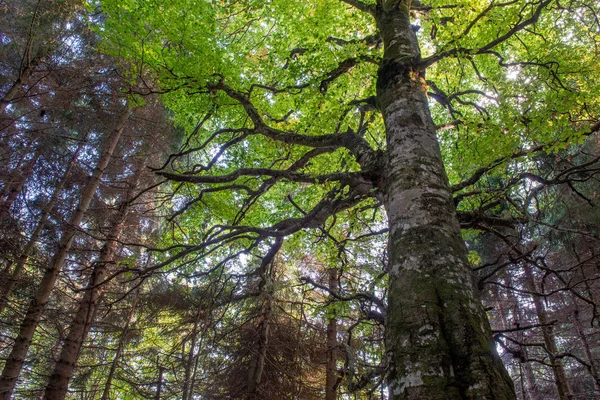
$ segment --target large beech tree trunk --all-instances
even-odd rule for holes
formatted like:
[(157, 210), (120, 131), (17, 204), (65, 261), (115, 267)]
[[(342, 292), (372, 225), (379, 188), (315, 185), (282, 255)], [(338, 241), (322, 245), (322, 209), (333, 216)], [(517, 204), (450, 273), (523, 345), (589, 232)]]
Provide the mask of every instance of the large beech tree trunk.
[(59, 359), (57, 361), (45, 391), (44, 398), (48, 400), (61, 400), (65, 398), (69, 382), (73, 375), (74, 369), (84, 341), (91, 327), (101, 293), (101, 286), (114, 259), (117, 243), (122, 231), (130, 208), (131, 192), (138, 184), (139, 180), (140, 169), (138, 169), (124, 200), (121, 204), (106, 241), (100, 252), (99, 259), (92, 265), (92, 271), (86, 291), (79, 304), (77, 313), (71, 324), (68, 335), (64, 342)]
[(391, 399), (496, 399), (515, 399), (513, 385), (495, 351), (488, 320), (476, 293), (472, 275), (436, 137), (436, 130), (430, 115), (426, 94), (424, 72), (418, 68), (420, 53), (417, 39), (410, 25), (408, 1), (388, 1), (378, 3), (375, 16), (384, 44), (384, 59), (378, 72), (377, 99), (386, 126), (388, 157), (384, 180), (385, 206), (389, 223), (389, 305), (386, 324), (386, 344), (390, 364), (387, 378)]
[(108, 138), (103, 151), (91, 177), (83, 190), (79, 204), (71, 218), (70, 222), (65, 226), (59, 247), (46, 270), (35, 296), (32, 300), (22, 323), (11, 352), (7, 360), (0, 378), (0, 400), (8, 400), (11, 396), (24, 363), (36, 329), (43, 313), (59, 273), (62, 268), (76, 233), (93, 197), (105, 170), (124, 129), (125, 124), (129, 117), (130, 112), (128, 108), (118, 119), (115, 128)]

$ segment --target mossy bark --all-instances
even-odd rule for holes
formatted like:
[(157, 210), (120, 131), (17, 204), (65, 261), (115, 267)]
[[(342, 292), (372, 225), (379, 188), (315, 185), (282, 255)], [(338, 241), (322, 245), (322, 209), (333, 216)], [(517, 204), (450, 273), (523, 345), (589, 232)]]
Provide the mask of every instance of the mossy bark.
[(390, 227), (389, 248), (389, 307), (387, 319), (386, 342), (390, 364), (388, 382), (391, 399), (515, 399), (513, 385), (495, 351), (488, 320), (477, 296), (441, 156), (434, 125), (429, 112), (423, 71), (418, 66), (420, 55), (417, 39), (411, 28), (407, 2), (388, 1), (378, 5), (375, 15), (384, 44), (385, 53), (378, 75), (377, 98), (386, 126), (388, 156), (385, 174), (385, 204)]

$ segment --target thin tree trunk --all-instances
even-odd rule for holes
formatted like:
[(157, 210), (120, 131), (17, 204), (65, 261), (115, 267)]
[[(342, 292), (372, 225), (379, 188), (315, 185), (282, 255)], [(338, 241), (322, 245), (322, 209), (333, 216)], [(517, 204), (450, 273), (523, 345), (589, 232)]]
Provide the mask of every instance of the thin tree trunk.
[(0, 115), (3, 114), (6, 108), (15, 98), (18, 92), (27, 81), (31, 75), (41, 63), (54, 49), (54, 38), (46, 38), (49, 44), (31, 59), (31, 50), (33, 47), (33, 42), (35, 35), (35, 29), (36, 21), (39, 15), (39, 7), (42, 0), (38, 0), (34, 11), (32, 15), (27, 43), (22, 58), (18, 76), (5, 94), (0, 97)]
[(163, 374), (164, 368), (161, 364), (159, 367), (159, 370), (157, 382), (157, 387), (155, 395), (155, 400), (160, 400), (163, 383)]
[(42, 215), (34, 231), (28, 241), (21, 255), (20, 255), (16, 265), (3, 291), (0, 295), (0, 315), (4, 310), (15, 286), (18, 281), (31, 254), (34, 249), (38, 239), (45, 226), (63, 188), (83, 146), (82, 142), (73, 155), (67, 166), (61, 178), (57, 184), (49, 201), (44, 208)]
[(593, 379), (596, 392), (600, 395), (600, 376), (594, 360), (584, 328), (580, 318), (580, 309), (576, 299), (574, 297), (572, 300), (574, 311), (573, 309), (574, 322), (586, 356), (586, 360), (589, 366), (588, 370)]
[(532, 294), (531, 295), (539, 322), (542, 326), (542, 330), (544, 341), (550, 360), (555, 378), (555, 382), (560, 400), (569, 400), (574, 398), (568, 381), (565, 372), (561, 359), (557, 357), (558, 351), (553, 332), (553, 328), (548, 317), (541, 298), (537, 293), (539, 293), (530, 266), (525, 266), (525, 278), (528, 289)]
[(11, 396), (24, 363), (36, 329), (48, 301), (58, 275), (62, 268), (76, 233), (94, 195), (103, 174), (111, 158), (129, 117), (130, 111), (128, 108), (118, 119), (114, 130), (109, 137), (103, 152), (93, 173), (84, 189), (78, 206), (71, 219), (69, 224), (65, 226), (60, 245), (43, 277), (36, 294), (30, 305), (23, 321), (11, 352), (4, 367), (0, 381), (0, 400), (8, 400)]
[(66, 395), (69, 381), (72, 377), (75, 366), (83, 344), (91, 326), (101, 293), (101, 286), (106, 276), (110, 265), (113, 261), (118, 240), (122, 232), (127, 215), (130, 208), (131, 190), (137, 187), (141, 170), (139, 169), (128, 191), (124, 200), (121, 204), (117, 215), (97, 261), (93, 263), (91, 276), (84, 295), (81, 300), (75, 317), (71, 324), (69, 331), (62, 348), (60, 356), (56, 364), (45, 391), (44, 398), (48, 400), (62, 400)]
[[(4, 183), (4, 185), (1, 191), (0, 192), (0, 203), (4, 203), (5, 200), (13, 185), (12, 179), (8, 178)], [(25, 149), (20, 155), (18, 162), (16, 163), (17, 167), (16, 169), (19, 170), (21, 167), (21, 165), (28, 153)]]
[(199, 308), (196, 318), (194, 322), (194, 326), (191, 334), (190, 347), (187, 357), (185, 368), (185, 375), (184, 379), (183, 388), (182, 400), (187, 400), (193, 398), (193, 389), (195, 373), (195, 368), (194, 366), (196, 357), (195, 352), (199, 327), (202, 318), (204, 314), (202, 310)]
[[(194, 359), (194, 365), (190, 383), (189, 395), (190, 399), (193, 399), (194, 393), (194, 387), (196, 380), (198, 368), (200, 357), (200, 351), (198, 351), (195, 356)], [(200, 348), (201, 348), (203, 340), (201, 336), (200, 343)]]
[[(540, 396), (532, 366), (532, 364), (529, 360), (528, 355), (528, 350), (527, 346), (519, 346), (519, 350), (523, 356), (524, 361), (518, 360), (520, 368), (523, 399), (528, 400), (539, 400)], [(518, 298), (510, 288), (514, 287), (510, 274), (507, 273), (503, 275), (506, 282), (506, 296), (512, 309), (513, 317), (513, 322), (516, 326), (521, 325), (524, 321), (521, 312), (522, 308)], [(503, 329), (509, 329), (515, 327), (509, 325), (509, 312), (505, 308), (501, 302), (497, 303), (501, 314), (500, 320)], [(518, 343), (525, 343), (523, 331), (516, 332)], [(496, 296), (500, 297), (500, 288), (495, 285)]]
[(264, 306), (263, 317), (259, 329), (259, 335), (257, 345), (258, 349), (255, 363), (250, 373), (248, 388), (249, 395), (249, 399), (259, 399), (261, 398), (258, 392), (262, 378), (266, 358), (268, 343), (269, 345), (269, 335), (272, 313), (272, 299), (267, 299)]
[(44, 57), (48, 55), (50, 51), (45, 52), (41, 53), (37, 56), (22, 69), (18, 77), (12, 84), (8, 90), (0, 99), (0, 115), (2, 115), (9, 104), (15, 99), (18, 92), (27, 81), (36, 68), (42, 61)]
[(388, 156), (383, 184), (385, 205), (389, 226), (389, 302), (386, 323), (386, 346), (389, 359), (388, 385), (391, 400), (408, 399), (493, 399), (502, 400), (515, 398), (513, 384), (496, 353), (487, 316), (478, 298), (457, 217), (427, 101), (424, 73), (417, 65), (420, 55), (418, 42), (410, 22), (408, 1), (387, 0), (377, 3), (375, 17), (384, 45), (384, 58), (378, 71), (377, 102), (386, 126)]
[[(325, 396), (326, 400), (336, 400), (337, 396), (336, 391), (338, 377), (337, 366), (337, 352), (338, 348), (337, 335), (337, 317), (334, 315), (329, 319), (327, 327), (327, 354), (326, 373)], [(335, 268), (328, 269), (329, 280), (328, 285), (330, 290), (336, 292), (339, 285), (339, 269)]]
[(125, 324), (122, 330), (114, 357), (107, 378), (101, 400), (110, 400), (110, 391), (112, 384), (113, 379), (121, 357), (125, 343), (126, 337), (130, 327), (131, 322), (135, 313), (136, 308), (140, 291), (139, 286), (135, 293), (132, 301), (132, 305)]
[(252, 400), (261, 398), (259, 392), (261, 382), (264, 369), (269, 341), (269, 334), (273, 310), (273, 295), (272, 291), (273, 267), (274, 258), (281, 247), (283, 243), (283, 238), (277, 237), (273, 245), (263, 259), (259, 268), (261, 280), (259, 287), (260, 292), (264, 300), (262, 307), (262, 319), (259, 328), (259, 336), (257, 342), (257, 356), (249, 371), (248, 386), (248, 399)]
[[(526, 361), (520, 363), (524, 372), (524, 378), (526, 386), (527, 400), (539, 400), (540, 396), (531, 361), (528, 361), (528, 350), (527, 346), (521, 346), (520, 349)], [(509, 289), (510, 296), (514, 303), (514, 312), (517, 322), (520, 323), (524, 320), (521, 314), (521, 306), (518, 300)], [(518, 340), (520, 343), (524, 343), (524, 336), (521, 330), (518, 335)], [(509, 286), (512, 286), (509, 280)]]
[(19, 167), (16, 173), (18, 176), (18, 180), (10, 185), (7, 189), (5, 198), (0, 207), (0, 218), (4, 218), (8, 216), (10, 212), (10, 209), (20, 193), (23, 189), (32, 172), (35, 165), (41, 154), (39, 147), (35, 152), (31, 160), (30, 159), (23, 168)]

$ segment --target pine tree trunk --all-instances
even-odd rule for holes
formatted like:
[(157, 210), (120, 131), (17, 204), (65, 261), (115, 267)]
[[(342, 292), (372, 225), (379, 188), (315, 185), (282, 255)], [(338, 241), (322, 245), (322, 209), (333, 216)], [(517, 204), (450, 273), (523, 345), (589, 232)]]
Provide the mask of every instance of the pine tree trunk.
[(164, 367), (161, 365), (159, 368), (157, 383), (157, 387), (154, 400), (160, 400), (161, 396), (162, 389), (163, 383), (163, 375)]
[(185, 375), (184, 379), (183, 388), (182, 400), (187, 400), (193, 398), (193, 389), (195, 373), (194, 366), (196, 364), (194, 360), (196, 359), (195, 349), (197, 344), (197, 339), (199, 327), (203, 314), (202, 310), (199, 310), (197, 315), (191, 335), (190, 344), (190, 349), (188, 353), (185, 368)]
[[(29, 34), (19, 70), (19, 74), (16, 80), (14, 81), (5, 94), (0, 97), (0, 115), (3, 114), (6, 108), (15, 98), (19, 91), (28, 80), (29, 78), (46, 57), (50, 55), (54, 49), (56, 39), (51, 37), (44, 38), (47, 40), (46, 46), (39, 50), (37, 54), (32, 58), (31, 51), (33, 47), (33, 43), (35, 34), (33, 29), (30, 29)], [(32, 14), (31, 28), (34, 27), (39, 16), (39, 8), (41, 1), (38, 2)]]
[(41, 154), (40, 149), (37, 149), (34, 154), (31, 160), (30, 159), (24, 167), (19, 166), (15, 172), (18, 176), (18, 180), (15, 182), (7, 185), (5, 198), (0, 206), (0, 219), (9, 216), (11, 207), (23, 189), (32, 172), (35, 165)]
[(104, 171), (108, 165), (117, 144), (124, 129), (125, 124), (129, 117), (130, 112), (128, 108), (119, 118), (115, 128), (108, 139), (103, 152), (93, 173), (84, 189), (78, 206), (70, 220), (69, 224), (65, 226), (59, 247), (52, 259), (42, 279), (37, 292), (28, 309), (25, 317), (21, 324), (19, 332), (11, 352), (4, 367), (0, 381), (0, 400), (8, 400), (11, 396), (24, 363), (36, 329), (46, 306), (58, 275), (62, 268), (72, 244), (75, 235), (94, 195)]
[(574, 309), (573, 312), (574, 322), (586, 356), (586, 360), (589, 366), (588, 370), (593, 379), (595, 389), (598, 395), (600, 395), (600, 376), (591, 351), (588, 340), (587, 336), (585, 333), (584, 327), (581, 321), (580, 313), (581, 311), (577, 303), (577, 299), (573, 298), (572, 300)]
[[(528, 354), (528, 346), (521, 346), (520, 350), (526, 362), (520, 362), (523, 372), (524, 370), (525, 391), (527, 395), (527, 400), (539, 400), (540, 398), (539, 390), (537, 384), (531, 361), (527, 361), (529, 357)], [(528, 320), (523, 318), (521, 311), (522, 309), (518, 299), (513, 295), (512, 291), (507, 290), (514, 305), (513, 312), (515, 317), (516, 323), (526, 322)], [(525, 342), (524, 336), (522, 331), (520, 331), (517, 336), (518, 342), (523, 343)], [(512, 284), (509, 279), (508, 287), (512, 287)]]
[[(532, 362), (528, 361), (528, 350), (527, 346), (519, 346), (519, 349), (525, 361), (519, 360), (521, 378), (522, 394), (524, 400), (539, 400), (540, 396), (532, 366)], [(515, 326), (523, 325), (524, 321), (526, 326), (529, 321), (523, 318), (521, 311), (522, 307), (517, 296), (516, 297), (512, 289), (505, 289), (509, 307), (508, 311), (501, 302), (498, 302), (498, 309), (501, 315), (500, 320), (503, 329), (509, 329)], [(514, 288), (510, 273), (504, 273), (504, 278), (507, 288)], [(518, 343), (525, 343), (525, 339), (522, 330), (516, 333)], [(494, 290), (496, 293), (497, 298), (501, 298), (499, 286), (495, 286)], [(509, 324), (511, 311), (512, 313), (512, 319), (514, 326)]]
[[(335, 315), (329, 319), (327, 327), (327, 352), (326, 375), (325, 396), (326, 400), (336, 400), (337, 396), (336, 389), (338, 377), (337, 366), (337, 351), (338, 347), (337, 338), (337, 319)], [(336, 267), (328, 270), (329, 278), (328, 286), (330, 290), (337, 291), (339, 284), (339, 271)]]
[(385, 204), (389, 226), (389, 304), (386, 322), (386, 343), (390, 366), (387, 379), (391, 399), (483, 399), (515, 399), (514, 388), (495, 350), (487, 317), (478, 298), (443, 164), (434, 126), (427, 102), (424, 75), (417, 65), (420, 55), (417, 39), (410, 25), (408, 1), (389, 1), (378, 4), (375, 16), (384, 45), (384, 57), (378, 74), (377, 99), (386, 127), (388, 157), (384, 180)]
[(19, 91), (27, 81), (36, 68), (42, 61), (45, 56), (50, 52), (41, 53), (37, 56), (30, 62), (21, 70), (19, 75), (15, 81), (11, 85), (6, 93), (0, 97), (0, 115), (3, 114), (7, 106), (15, 99), (17, 94)]
[[(3, 181), (4, 185), (0, 191), (0, 204), (4, 202), (6, 198), (12, 187), (13, 182), (12, 181), (12, 177), (7, 177), (6, 181)], [(18, 162), (16, 163), (17, 167), (16, 169), (20, 169), (20, 167), (22, 163), (25, 159), (28, 153), (26, 149), (20, 154)], [(4, 151), (9, 151), (9, 148)]]
[[(540, 400), (540, 393), (533, 369), (531, 361), (526, 361), (521, 363), (522, 367), (524, 371), (524, 375), (526, 387), (527, 399), (530, 400)], [(509, 291), (514, 302), (514, 314), (517, 322), (526, 321), (528, 319), (523, 319), (521, 311), (523, 311), (518, 299), (514, 296), (510, 290)], [(527, 346), (521, 346), (520, 350), (522, 353), (525, 360), (529, 359)], [(525, 342), (522, 330), (518, 335), (517, 340), (521, 343)], [(511, 283), (508, 285), (512, 287)]]
[(250, 371), (249, 381), (248, 385), (249, 399), (256, 400), (261, 398), (258, 393), (264, 369), (269, 341), (269, 333), (271, 321), (272, 307), (272, 300), (267, 299), (264, 306), (264, 312), (261, 323), (259, 327), (259, 335), (257, 343), (257, 355), (253, 367)]
[(256, 344), (256, 358), (249, 370), (248, 383), (248, 400), (254, 400), (261, 399), (259, 391), (264, 369), (267, 353), (267, 348), (269, 344), (269, 333), (271, 326), (271, 321), (273, 314), (273, 287), (272, 283), (273, 277), (273, 263), (276, 255), (283, 243), (283, 239), (279, 236), (269, 251), (263, 259), (259, 268), (259, 274), (261, 278), (259, 286), (259, 290), (263, 299), (261, 323), (258, 328), (259, 333)]
[(539, 322), (542, 326), (542, 330), (544, 341), (550, 360), (555, 379), (555, 382), (560, 400), (569, 400), (574, 398), (570, 388), (561, 359), (557, 357), (558, 351), (553, 332), (553, 327), (550, 322), (543, 304), (541, 296), (537, 295), (538, 291), (530, 266), (524, 267), (525, 273), (526, 284), (531, 295)]
[(106, 276), (110, 265), (113, 261), (116, 249), (117, 241), (121, 234), (129, 210), (130, 190), (137, 186), (137, 177), (121, 205), (118, 213), (97, 261), (93, 263), (91, 276), (85, 293), (81, 300), (75, 317), (70, 326), (68, 335), (62, 347), (61, 353), (47, 386), (44, 396), (45, 400), (61, 400), (65, 398), (69, 382), (73, 375), (74, 369), (84, 341), (91, 327), (101, 293), (101, 286)]
[(0, 314), (3, 312), (14, 289), (34, 248), (41, 233), (45, 227), (47, 221), (61, 192), (76, 161), (82, 147), (84, 146), (82, 142), (78, 147), (68, 164), (61, 178), (57, 184), (49, 201), (44, 208), (42, 215), (34, 231), (28, 241), (13, 270), (9, 279), (0, 296)]
[(132, 320), (135, 313), (140, 291), (139, 286), (134, 295), (131, 308), (119, 339), (116, 352), (112, 362), (111, 367), (108, 374), (101, 400), (110, 400), (110, 391), (116, 370), (120, 360), (125, 344), (125, 340)]

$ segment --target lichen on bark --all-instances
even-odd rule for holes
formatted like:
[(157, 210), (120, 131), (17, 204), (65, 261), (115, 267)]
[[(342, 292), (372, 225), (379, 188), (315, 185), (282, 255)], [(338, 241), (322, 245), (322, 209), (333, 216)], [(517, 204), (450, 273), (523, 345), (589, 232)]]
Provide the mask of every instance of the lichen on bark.
[(390, 229), (389, 238), (390, 268), (389, 305), (386, 334), (386, 345), (390, 363), (388, 383), (391, 399), (515, 399), (512, 383), (495, 351), (487, 318), (477, 297), (448, 182), (427, 101), (423, 72), (419, 67), (420, 54), (417, 39), (411, 28), (407, 1), (380, 4), (375, 15), (384, 44), (384, 59), (378, 74), (377, 103), (383, 115), (386, 128), (388, 155), (384, 181), (385, 203)]

